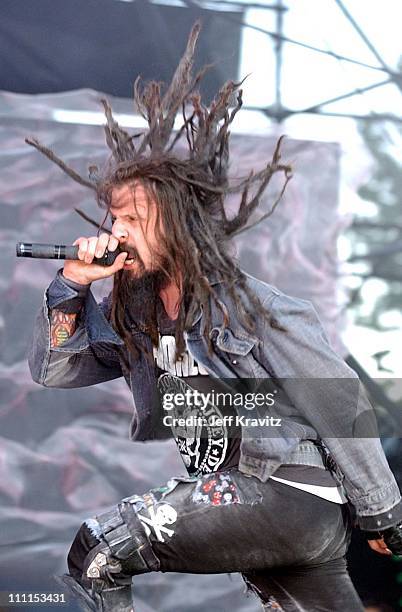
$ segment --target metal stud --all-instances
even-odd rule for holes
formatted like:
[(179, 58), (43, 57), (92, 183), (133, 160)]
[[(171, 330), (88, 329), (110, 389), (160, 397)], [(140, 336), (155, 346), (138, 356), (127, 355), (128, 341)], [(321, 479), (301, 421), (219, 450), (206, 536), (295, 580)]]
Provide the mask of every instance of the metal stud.
[(95, 563), (100, 567), (106, 565), (106, 555), (102, 553), (98, 553), (95, 558)]
[(87, 576), (93, 578), (99, 578), (100, 576), (100, 568), (106, 565), (107, 561), (106, 556), (104, 553), (98, 553), (93, 560), (87, 570)]

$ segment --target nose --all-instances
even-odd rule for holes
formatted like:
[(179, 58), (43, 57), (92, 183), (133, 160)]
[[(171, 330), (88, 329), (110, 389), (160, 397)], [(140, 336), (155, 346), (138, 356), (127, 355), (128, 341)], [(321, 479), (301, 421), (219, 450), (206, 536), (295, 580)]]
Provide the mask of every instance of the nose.
[(119, 240), (120, 243), (123, 243), (127, 241), (129, 234), (127, 229), (124, 224), (121, 221), (117, 220), (113, 223), (112, 230), (112, 235)]

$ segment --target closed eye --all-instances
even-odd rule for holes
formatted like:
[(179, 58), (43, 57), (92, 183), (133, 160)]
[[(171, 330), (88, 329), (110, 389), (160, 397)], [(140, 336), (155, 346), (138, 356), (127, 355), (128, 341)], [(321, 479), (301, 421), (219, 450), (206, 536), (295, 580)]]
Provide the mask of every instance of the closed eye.
[[(123, 217), (124, 219), (132, 222), (137, 221), (137, 218), (134, 217), (129, 215), (127, 215)], [(111, 220), (112, 224), (118, 219), (115, 216), (111, 215)]]

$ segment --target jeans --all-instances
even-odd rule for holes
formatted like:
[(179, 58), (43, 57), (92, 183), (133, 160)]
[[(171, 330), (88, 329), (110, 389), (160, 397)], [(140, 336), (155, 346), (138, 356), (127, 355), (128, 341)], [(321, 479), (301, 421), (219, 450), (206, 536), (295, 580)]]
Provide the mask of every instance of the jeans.
[[(124, 500), (129, 501), (143, 532), (159, 562), (159, 570), (165, 572), (214, 573), (241, 572), (248, 588), (259, 597), (265, 609), (305, 612), (352, 612), (364, 610), (347, 572), (345, 557), (351, 534), (351, 516), (349, 506), (336, 504), (270, 479), (264, 483), (233, 468), (197, 478), (173, 479), (164, 487), (152, 490), (142, 496), (135, 495)], [(80, 529), (69, 552), (68, 563), (70, 574), (80, 581), (87, 556), (103, 540), (102, 527), (102, 514), (85, 522)], [(143, 565), (136, 570), (135, 562), (128, 560), (122, 571), (131, 576), (148, 571)], [(120, 574), (116, 574), (115, 579), (118, 584)]]

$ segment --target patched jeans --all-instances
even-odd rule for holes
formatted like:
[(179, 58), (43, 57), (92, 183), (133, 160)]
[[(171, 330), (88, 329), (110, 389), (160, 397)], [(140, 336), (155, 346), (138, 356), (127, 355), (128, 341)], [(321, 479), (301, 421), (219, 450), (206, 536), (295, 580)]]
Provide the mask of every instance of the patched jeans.
[(69, 574), (84, 584), (107, 575), (113, 584), (126, 584), (134, 575), (150, 571), (201, 573), (241, 572), (249, 589), (259, 597), (265, 610), (297, 612), (352, 612), (364, 610), (347, 572), (345, 557), (351, 534), (351, 516), (348, 504), (340, 505), (272, 480), (264, 482), (232, 469), (196, 478), (172, 478), (166, 486), (151, 490), (142, 496), (133, 495), (108, 511), (86, 521), (79, 530), (68, 555)]

